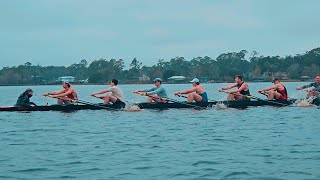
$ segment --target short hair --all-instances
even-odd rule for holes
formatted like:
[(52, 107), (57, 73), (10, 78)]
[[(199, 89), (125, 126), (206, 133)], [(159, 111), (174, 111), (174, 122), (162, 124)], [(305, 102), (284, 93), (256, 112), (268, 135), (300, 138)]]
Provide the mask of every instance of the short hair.
[(118, 85), (118, 80), (114, 79), (112, 79), (111, 82), (112, 82), (116, 85)]
[(69, 87), (71, 87), (71, 85), (67, 82), (63, 82)]
[(320, 78), (320, 74), (318, 74), (314, 77), (318, 77), (319, 76)]
[(243, 77), (240, 75), (236, 75), (235, 78), (239, 78), (242, 82), (243, 81)]

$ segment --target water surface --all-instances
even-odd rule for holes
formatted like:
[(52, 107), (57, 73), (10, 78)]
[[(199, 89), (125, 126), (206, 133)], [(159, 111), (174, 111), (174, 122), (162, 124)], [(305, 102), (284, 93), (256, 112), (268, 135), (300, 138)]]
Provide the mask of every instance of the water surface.
[[(244, 110), (232, 109), (211, 109), (199, 111), (190, 109), (152, 110), (147, 110), (139, 112), (114, 112), (103, 110), (92, 111), (86, 110), (68, 113), (60, 112), (33, 112), (29, 113), (13, 112), (0, 112), (0, 178), (7, 179), (50, 179), (65, 178), (88, 179), (320, 179), (320, 132), (319, 109), (315, 107), (302, 108), (298, 107), (277, 108), (273, 107), (253, 107)], [(18, 96), (26, 87), (0, 87), (1, 96), (0, 105), (10, 105), (14, 104)], [(61, 86), (34, 86), (35, 96), (31, 99), (38, 104), (55, 103), (55, 101), (41, 96), (45, 92), (59, 89)], [(153, 85), (121, 85), (129, 102), (143, 102), (145, 98), (130, 93), (135, 89), (142, 89)], [(93, 102), (100, 102), (87, 95), (98, 90), (107, 86), (75, 86), (82, 100)], [(205, 84), (210, 99), (221, 100), (225, 99), (225, 94), (219, 93), (215, 89), (226, 84)], [(297, 93), (294, 88), (302, 83), (286, 83), (291, 97), (305, 96), (302, 92)], [(191, 86), (187, 85), (166, 85), (169, 94)], [(264, 87), (272, 83), (256, 83), (250, 85), (252, 92)]]

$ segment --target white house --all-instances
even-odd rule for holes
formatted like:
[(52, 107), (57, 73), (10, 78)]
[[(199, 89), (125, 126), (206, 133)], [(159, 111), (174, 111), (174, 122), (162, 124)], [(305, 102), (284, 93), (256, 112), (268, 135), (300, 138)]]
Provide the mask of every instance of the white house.
[(186, 77), (182, 76), (173, 76), (167, 79), (169, 80), (169, 81), (173, 83), (181, 83), (185, 82)]
[(150, 77), (145, 75), (144, 73), (140, 78), (139, 76), (139, 81), (150, 81)]
[(75, 78), (72, 76), (62, 76), (64, 77), (59, 77), (57, 81), (62, 82), (71, 82), (69, 83), (75, 82)]

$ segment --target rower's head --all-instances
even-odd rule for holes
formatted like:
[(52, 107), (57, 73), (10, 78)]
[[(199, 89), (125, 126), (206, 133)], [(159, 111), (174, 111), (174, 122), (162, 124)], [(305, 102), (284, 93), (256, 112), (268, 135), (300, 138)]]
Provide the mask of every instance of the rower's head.
[(34, 96), (33, 95), (33, 90), (29, 88), (25, 90), (25, 93), (30, 97)]
[(110, 83), (111, 86), (117, 86), (118, 84), (118, 80), (114, 79), (112, 79)]
[(320, 74), (319, 74), (318, 75), (317, 74), (315, 78), (316, 82), (320, 83)]
[(158, 87), (161, 86), (162, 83), (162, 79), (160, 78), (156, 78), (152, 81), (156, 84), (154, 85)]
[(200, 83), (199, 79), (195, 78), (194, 79), (190, 81), (194, 87), (195, 86), (196, 86), (200, 84)]
[(71, 84), (67, 82), (63, 82), (62, 84), (63, 88), (65, 88), (66, 89), (71, 87)]
[(277, 78), (274, 78), (272, 82), (275, 84), (279, 84), (280, 82), (281, 81)]
[(235, 78), (235, 83), (241, 83), (243, 81), (243, 77), (240, 75), (236, 75)]

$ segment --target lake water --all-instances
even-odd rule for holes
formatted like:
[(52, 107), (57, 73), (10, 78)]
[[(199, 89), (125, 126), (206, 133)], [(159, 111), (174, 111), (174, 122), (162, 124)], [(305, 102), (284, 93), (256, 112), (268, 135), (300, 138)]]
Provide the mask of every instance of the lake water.
[[(138, 112), (115, 112), (103, 110), (92, 111), (86, 110), (69, 113), (59, 112), (33, 112), (29, 113), (7, 112), (0, 112), (0, 178), (7, 179), (56, 179), (61, 178), (92, 179), (320, 179), (320, 130), (319, 109), (315, 107), (286, 107), (282, 108), (268, 107), (254, 107), (243, 110), (233, 109), (210, 109), (201, 111), (189, 109), (153, 110), (146, 110)], [(18, 95), (28, 87), (0, 87), (1, 98), (0, 105), (14, 105)], [(45, 103), (54, 104), (54, 100), (40, 96), (47, 91), (59, 90), (62, 86), (34, 86), (35, 95), (31, 100), (40, 105)], [(126, 96), (126, 100), (130, 102), (143, 102), (146, 98), (130, 93), (134, 90), (154, 86), (152, 85), (120, 85)], [(75, 86), (81, 99), (92, 102), (100, 101), (90, 97), (89, 94), (109, 86)], [(227, 84), (205, 84), (209, 99), (224, 100), (226, 95), (222, 93), (217, 93), (217, 89)], [(302, 97), (306, 94), (294, 90), (295, 86), (306, 84), (305, 83), (286, 83), (290, 97)], [(180, 85), (165, 85), (169, 94), (190, 87), (189, 83)], [(257, 95), (256, 90), (271, 85), (271, 83), (250, 83), (252, 95)]]

